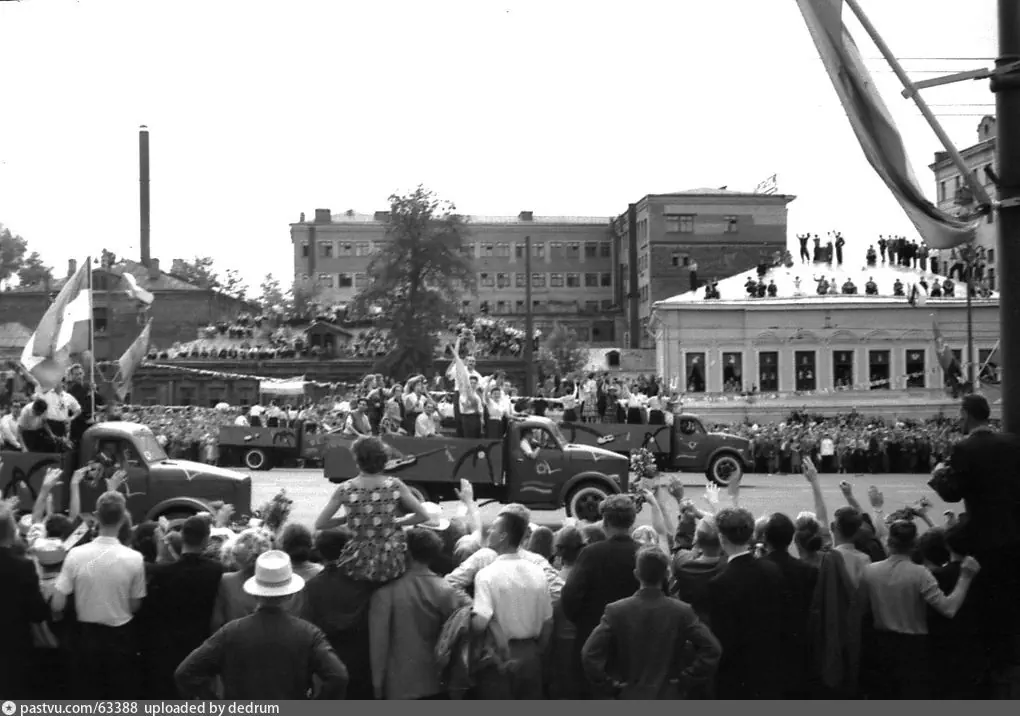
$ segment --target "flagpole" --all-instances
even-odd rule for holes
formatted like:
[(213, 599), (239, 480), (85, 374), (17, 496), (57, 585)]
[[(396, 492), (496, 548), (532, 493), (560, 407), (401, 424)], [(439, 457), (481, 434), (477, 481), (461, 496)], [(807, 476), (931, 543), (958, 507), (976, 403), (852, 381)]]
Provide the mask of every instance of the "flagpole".
[(94, 320), (95, 312), (93, 286), (93, 273), (92, 256), (87, 256), (86, 261), (88, 269), (88, 278), (89, 304), (91, 308), (89, 319), (89, 341), (90, 363), (90, 417), (94, 417), (96, 406), (96, 360)]
[(980, 205), (991, 207), (994, 202), (970, 169), (913, 83), (889, 47), (881, 37), (875, 27), (866, 16), (857, 0), (844, 0), (845, 4), (850, 8), (905, 88), (959, 171)]

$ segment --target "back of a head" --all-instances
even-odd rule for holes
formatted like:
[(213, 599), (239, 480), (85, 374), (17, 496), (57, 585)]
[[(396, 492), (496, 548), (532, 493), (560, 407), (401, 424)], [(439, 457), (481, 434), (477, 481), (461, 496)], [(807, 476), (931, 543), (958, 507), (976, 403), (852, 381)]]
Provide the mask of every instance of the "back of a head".
[(531, 522), (531, 510), (525, 506), (519, 503), (509, 503), (500, 508), (498, 515), (506, 514), (507, 513), (514, 514), (530, 524)]
[(419, 564), (428, 565), (434, 562), (443, 551), (443, 541), (434, 531), (426, 528), (414, 527), (406, 533), (407, 549), (410, 559)]
[(211, 526), (210, 521), (207, 517), (201, 516), (192, 516), (185, 521), (181, 529), (181, 534), (182, 542), (185, 547), (196, 549), (204, 549), (209, 539), (211, 532)]
[(846, 506), (838, 508), (834, 513), (833, 518), (833, 526), (836, 533), (844, 540), (853, 540), (861, 529), (864, 523), (864, 519), (860, 511), (852, 507)]
[(961, 404), (961, 411), (968, 415), (974, 420), (981, 423), (988, 422), (991, 413), (989, 404), (987, 400), (984, 396), (977, 394), (970, 394), (963, 397)]
[(776, 512), (768, 517), (763, 533), (763, 540), (768, 547), (776, 551), (787, 551), (792, 543), (796, 530), (793, 522), (786, 514)]
[(705, 516), (698, 521), (695, 529), (694, 544), (703, 550), (716, 550), (720, 548), (719, 533), (714, 520), (711, 516)]
[(633, 499), (627, 495), (620, 494), (607, 497), (600, 505), (600, 511), (605, 528), (631, 531), (636, 520), (637, 511)]
[(113, 491), (108, 491), (99, 496), (96, 503), (95, 514), (100, 526), (109, 528), (118, 527), (126, 520), (126, 500), (123, 494)]
[(528, 539), (527, 548), (530, 552), (538, 554), (548, 560), (552, 560), (554, 553), (554, 546), (555, 536), (553, 532), (550, 528), (543, 526), (539, 526), (532, 531)]
[(584, 539), (580, 530), (575, 526), (565, 526), (558, 531), (555, 535), (555, 554), (560, 557), (564, 565), (573, 565), (576, 561), (580, 553), (584, 546)]
[(596, 524), (586, 524), (579, 527), (584, 545), (589, 545), (604, 541), (608, 538), (602, 527)]
[(373, 475), (382, 473), (389, 459), (389, 455), (385, 443), (377, 437), (371, 436), (357, 438), (351, 449), (358, 467), (364, 473)]
[(967, 526), (966, 521), (957, 521), (952, 525), (945, 529), (945, 543), (947, 547), (952, 553), (961, 557), (973, 556), (973, 546), (971, 538), (971, 533)]
[(311, 531), (303, 524), (291, 522), (286, 525), (280, 537), (280, 549), (289, 555), (293, 564), (301, 564), (310, 560), (312, 555), (314, 543)]
[(799, 551), (803, 554), (814, 554), (821, 550), (825, 542), (820, 523), (813, 514), (800, 514), (796, 520), (794, 539)]
[(669, 558), (659, 547), (648, 546), (640, 549), (637, 554), (636, 561), (636, 569), (638, 577), (643, 585), (656, 586), (663, 584), (669, 572)]
[(41, 398), (35, 399), (32, 404), (32, 412), (37, 415), (43, 415), (47, 410), (47, 404), (45, 400)]
[(642, 525), (635, 528), (632, 533), (632, 539), (640, 545), (650, 547), (659, 546), (659, 536), (653, 527), (646, 525)]
[(899, 554), (908, 554), (912, 551), (916, 544), (918, 533), (917, 527), (912, 521), (906, 520), (896, 520), (889, 526), (887, 542), (890, 551)]
[(333, 562), (339, 559), (342, 555), (345, 547), (353, 537), (353, 533), (347, 528), (341, 527), (318, 532), (315, 538), (315, 548), (324, 561)]
[(715, 521), (720, 537), (737, 546), (747, 546), (753, 538), (755, 522), (753, 515), (748, 510), (741, 508), (723, 508), (716, 514)]
[(45, 523), (46, 537), (65, 540), (74, 532), (74, 525), (70, 519), (66, 515), (60, 514), (53, 514), (46, 518)]
[(950, 554), (945, 537), (945, 531), (941, 528), (936, 527), (921, 534), (917, 540), (913, 556), (915, 563), (922, 564), (929, 563), (936, 566), (942, 566), (950, 560)]
[(515, 549), (521, 547), (529, 528), (529, 523), (517, 514), (504, 512), (500, 514), (498, 518), (501, 522), (503, 531), (507, 537), (507, 546)]

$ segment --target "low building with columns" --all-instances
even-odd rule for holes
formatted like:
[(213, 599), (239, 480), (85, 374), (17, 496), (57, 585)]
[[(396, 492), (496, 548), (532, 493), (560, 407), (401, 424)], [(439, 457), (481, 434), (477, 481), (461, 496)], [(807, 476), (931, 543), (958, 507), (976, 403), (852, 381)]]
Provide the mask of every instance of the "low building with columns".
[[(806, 263), (769, 269), (762, 281), (775, 287), (761, 298), (748, 295), (747, 280), (759, 278), (754, 269), (718, 282), (719, 298), (705, 298), (705, 287), (656, 303), (650, 331), (655, 335), (657, 371), (692, 403), (737, 400), (744, 392), (775, 399), (811, 397), (818, 404), (838, 398), (863, 410), (871, 403), (905, 399), (945, 399), (945, 377), (935, 354), (934, 324), (961, 364), (966, 364), (968, 313), (964, 286), (956, 286), (955, 298), (929, 297), (921, 282), (931, 287), (936, 277), (922, 270), (881, 265), (846, 267)], [(999, 295), (972, 299), (973, 361), (982, 366), (992, 355), (999, 337)], [(842, 290), (849, 280), (859, 292), (819, 295), (817, 280), (824, 277)], [(878, 288), (877, 295), (864, 295), (869, 280)], [(916, 284), (919, 296), (912, 304), (910, 296)], [(894, 295), (897, 280), (905, 295)]]

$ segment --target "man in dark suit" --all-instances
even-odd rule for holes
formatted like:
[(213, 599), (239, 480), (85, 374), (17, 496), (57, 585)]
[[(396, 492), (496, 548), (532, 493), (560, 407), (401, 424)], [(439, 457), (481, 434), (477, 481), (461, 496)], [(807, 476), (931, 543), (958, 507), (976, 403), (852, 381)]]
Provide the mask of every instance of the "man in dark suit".
[(147, 676), (146, 690), (150, 699), (180, 699), (174, 680), (174, 669), (209, 637), (212, 614), (224, 569), (221, 564), (204, 556), (210, 537), (210, 520), (202, 515), (188, 518), (181, 529), (182, 551), (179, 561), (154, 565), (149, 574), (148, 592), (139, 616)]
[(754, 517), (748, 510), (737, 508), (724, 508), (715, 517), (723, 550), (728, 556), (727, 568), (710, 582), (709, 591), (711, 599), (710, 618), (713, 632), (722, 646), (723, 653), (716, 679), (716, 691), (718, 699), (758, 700), (765, 699), (775, 700), (783, 698), (782, 665), (778, 650), (782, 642), (782, 574), (775, 562), (755, 558), (750, 549), (754, 531)]
[[(627, 700), (661, 700), (681, 698), (689, 685), (701, 682), (710, 677), (717, 666), (722, 652), (719, 643), (689, 605), (666, 596), (661, 587), (669, 572), (669, 559), (660, 549), (650, 546), (637, 554), (635, 575), (642, 587), (635, 595), (608, 605), (600, 623), (583, 646), (582, 659), (589, 680), (607, 690), (618, 692), (617, 698)], [(686, 667), (690, 656), (686, 648), (689, 643), (693, 649), (693, 661)]]
[(561, 603), (564, 615), (576, 626), (575, 655), (575, 670), (581, 671), (581, 649), (589, 636), (600, 622), (607, 605), (632, 595), (640, 587), (634, 574), (638, 545), (630, 536), (636, 517), (636, 506), (628, 495), (615, 495), (604, 500), (600, 508), (607, 540), (584, 547), (562, 590)]
[(1020, 588), (1020, 438), (1014, 435), (994, 432), (989, 425), (990, 408), (986, 399), (979, 395), (966, 395), (961, 402), (961, 428), (966, 437), (954, 446), (947, 464), (937, 467), (929, 484), (947, 503), (964, 502), (966, 513), (961, 518), (975, 557), (982, 566), (969, 597), (982, 617), (982, 638), (990, 660), (989, 695), (1005, 696), (1012, 671), (1014, 680), (1020, 664), (1020, 611), (1016, 603)]
[(30, 698), (38, 695), (29, 694), (27, 685), (31, 684), (33, 643), (31, 625), (45, 621), (50, 611), (42, 595), (35, 567), (32, 562), (16, 553), (15, 546), (17, 527), (15, 515), (8, 505), (0, 503), (0, 664), (0, 697), (11, 699)]
[(782, 577), (782, 633), (779, 647), (783, 666), (783, 699), (803, 699), (813, 697), (808, 686), (811, 673), (809, 656), (808, 621), (815, 589), (818, 579), (818, 569), (792, 556), (789, 551), (795, 532), (794, 523), (786, 514), (774, 513), (769, 518), (764, 531), (764, 538), (767, 554), (764, 558), (778, 567)]

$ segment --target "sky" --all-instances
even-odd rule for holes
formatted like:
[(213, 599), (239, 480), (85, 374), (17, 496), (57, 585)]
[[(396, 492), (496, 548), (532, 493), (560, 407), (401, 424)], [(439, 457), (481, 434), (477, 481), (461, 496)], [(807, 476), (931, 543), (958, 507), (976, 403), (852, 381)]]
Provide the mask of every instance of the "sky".
[[(790, 206), (789, 234), (838, 230), (861, 252), (881, 234), (916, 235), (904, 214), (864, 158), (793, 0), (627, 0), (356, 2), (337, 0), (174, 2), (153, 0), (24, 0), (0, 4), (0, 222), (23, 237), (62, 275), (69, 259), (108, 251), (138, 259), (138, 126), (147, 124), (151, 133), (152, 253), (168, 268), (173, 258), (210, 255), (220, 270), (235, 268), (255, 287), (268, 271), (291, 281), (289, 224), (319, 208), (368, 212), (387, 209), (387, 196), (424, 184), (468, 214), (614, 216), (645, 195), (714, 186), (749, 191), (775, 173), (780, 192), (798, 197)], [(997, 49), (994, 0), (859, 0), (865, 12), (916, 81), (990, 65)], [(928, 165), (941, 145), (847, 9), (848, 24), (903, 135), (915, 172), (931, 199), (936, 191)], [(970, 82), (923, 92), (958, 147), (974, 144), (981, 115), (995, 112), (987, 82)]]

